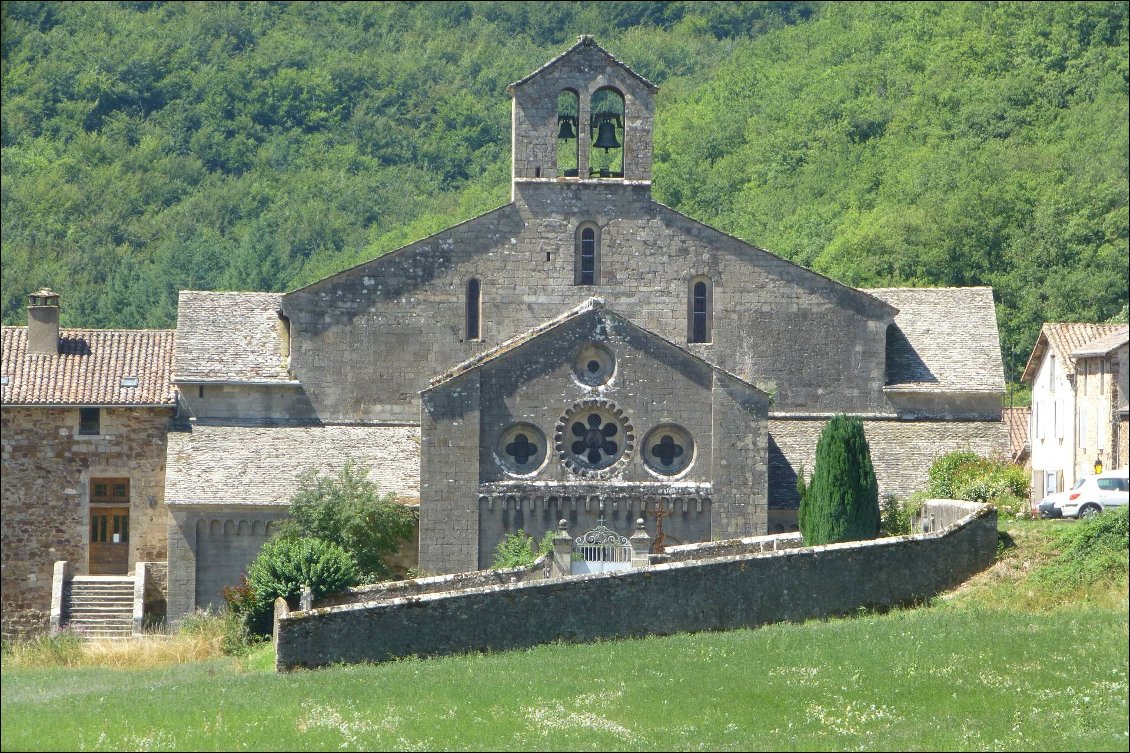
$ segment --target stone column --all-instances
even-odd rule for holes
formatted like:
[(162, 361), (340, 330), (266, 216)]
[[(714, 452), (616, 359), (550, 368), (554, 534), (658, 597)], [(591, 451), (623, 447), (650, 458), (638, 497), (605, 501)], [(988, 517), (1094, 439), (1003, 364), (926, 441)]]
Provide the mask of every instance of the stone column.
[(650, 564), (649, 553), (651, 542), (651, 538), (646, 532), (643, 517), (636, 519), (636, 530), (630, 538), (630, 542), (632, 547), (632, 558), (631, 563), (633, 568), (639, 568), (648, 566)]
[(571, 575), (572, 539), (567, 530), (567, 522), (564, 518), (558, 522), (558, 530), (553, 540), (552, 577), (559, 577)]
[(50, 629), (53, 634), (62, 629), (65, 595), (66, 589), (73, 576), (73, 567), (69, 561), (57, 561), (54, 566), (51, 595), (50, 612)]

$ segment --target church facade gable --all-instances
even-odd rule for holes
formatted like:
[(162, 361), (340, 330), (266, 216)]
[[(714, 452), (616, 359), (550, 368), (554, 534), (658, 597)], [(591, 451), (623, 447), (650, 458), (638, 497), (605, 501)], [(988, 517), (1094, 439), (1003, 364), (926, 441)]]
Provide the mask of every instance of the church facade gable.
[(599, 303), (589, 302), (555, 327), (501, 347), (499, 352), (423, 391), (420, 567), (436, 572), (489, 567), (495, 546), (506, 534), (521, 530), (538, 538), (562, 519), (578, 530), (594, 527), (599, 520), (628, 536), (639, 517), (655, 533), (657, 509), (662, 511), (669, 544), (765, 533), (767, 517), (767, 395), (635, 325)]

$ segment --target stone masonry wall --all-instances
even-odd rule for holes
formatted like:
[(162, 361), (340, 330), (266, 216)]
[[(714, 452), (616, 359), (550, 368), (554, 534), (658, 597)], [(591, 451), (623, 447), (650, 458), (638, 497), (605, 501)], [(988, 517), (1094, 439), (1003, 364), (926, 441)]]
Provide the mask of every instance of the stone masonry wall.
[(852, 612), (861, 606), (884, 607), (925, 599), (956, 585), (994, 562), (997, 540), (996, 512), (991, 506), (966, 505), (968, 516), (943, 532), (662, 565), (605, 575), (572, 576), (556, 580), (484, 587), (456, 593), (431, 594), (289, 614), (278, 619), (276, 667), (281, 670), (342, 662), (383, 661), (407, 655), (437, 655), (483, 650), (508, 650), (554, 641), (581, 642), (599, 639), (755, 626), (785, 620), (796, 621)]
[[(864, 427), (881, 495), (893, 494), (903, 500), (912, 493), (926, 488), (929, 468), (936, 457), (951, 451), (970, 450), (983, 456), (1006, 455), (1010, 448), (1006, 425), (1001, 421), (938, 421), (864, 420)], [(797, 505), (796, 476), (801, 465), (810, 477), (813, 470), (816, 444), (828, 418), (803, 420), (775, 418), (771, 417), (769, 423), (770, 438), (769, 473), (770, 532), (795, 530)]]
[[(515, 202), (388, 255), (293, 292), (282, 298), (292, 331), (291, 368), (322, 421), (419, 420), (419, 393), (432, 377), (462, 361), (561, 314), (596, 295), (633, 322), (775, 395), (776, 410), (889, 412), (884, 393), (886, 328), (893, 310), (877, 300), (794, 265), (652, 202), (647, 186), (534, 182), (516, 184)], [(712, 278), (713, 314), (712, 343), (686, 344), (688, 282), (699, 274)], [(592, 221), (599, 227), (599, 285), (574, 285), (574, 258), (578, 225)], [(465, 289), (471, 277), (481, 281), (481, 340), (465, 341)]]
[(77, 576), (88, 573), (90, 479), (126, 477), (130, 479), (130, 573), (138, 561), (162, 561), (166, 559), (166, 511), (164, 491), (167, 428), (172, 417), (171, 409), (135, 408), (102, 409), (101, 435), (78, 435), (78, 408), (3, 407), (0, 413), (2, 456), (2, 594), (3, 630), (5, 634), (47, 628), (53, 564), (63, 559), (72, 562)]

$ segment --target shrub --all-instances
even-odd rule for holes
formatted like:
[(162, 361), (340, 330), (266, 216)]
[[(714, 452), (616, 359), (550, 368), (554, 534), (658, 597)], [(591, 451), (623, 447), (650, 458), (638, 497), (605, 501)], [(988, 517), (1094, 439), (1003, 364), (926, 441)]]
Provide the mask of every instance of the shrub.
[(315, 598), (343, 590), (360, 582), (358, 570), (353, 558), (337, 544), (314, 538), (276, 538), (266, 543), (248, 569), (247, 582), (254, 594), (254, 605), (247, 621), (251, 630), (258, 634), (268, 634), (274, 601), (278, 596), (286, 599), (291, 606), (295, 607), (304, 585), (308, 583)]
[(985, 458), (969, 452), (955, 452), (942, 456), (935, 461), (929, 472), (930, 483), (928, 489), (930, 496), (937, 498), (948, 498), (993, 503), (1004, 517), (1013, 517), (1028, 514), (1029, 479), (1023, 468), (1008, 461)]
[(394, 553), (413, 533), (418, 517), (415, 511), (398, 502), (394, 494), (380, 496), (377, 486), (368, 478), (367, 468), (348, 462), (336, 476), (320, 476), (312, 472), (303, 476), (299, 490), (291, 501), (288, 520), (280, 526), (279, 539), (315, 538), (336, 544), (352, 555), (363, 583), (371, 583), (395, 576), (383, 559)]
[(495, 550), (492, 569), (502, 569), (523, 566), (531, 564), (537, 559), (533, 546), (534, 540), (523, 531), (519, 530), (512, 533), (507, 534), (503, 540), (498, 543)]
[(877, 484), (861, 419), (837, 415), (825, 427), (817, 444), (814, 473), (797, 516), (807, 545), (815, 545), (872, 538), (878, 534), (880, 522)]
[(885, 536), (896, 536), (909, 535), (912, 531), (913, 516), (908, 506), (902, 503), (893, 495), (885, 495), (880, 505), (880, 533)]

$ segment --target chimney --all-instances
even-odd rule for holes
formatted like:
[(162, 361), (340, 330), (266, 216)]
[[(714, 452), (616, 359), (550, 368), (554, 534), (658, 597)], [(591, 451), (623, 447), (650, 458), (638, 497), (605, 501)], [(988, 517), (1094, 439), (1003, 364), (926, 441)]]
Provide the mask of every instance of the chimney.
[(60, 312), (58, 295), (47, 287), (29, 295), (28, 316), (28, 353), (39, 355), (59, 355), (59, 330)]

